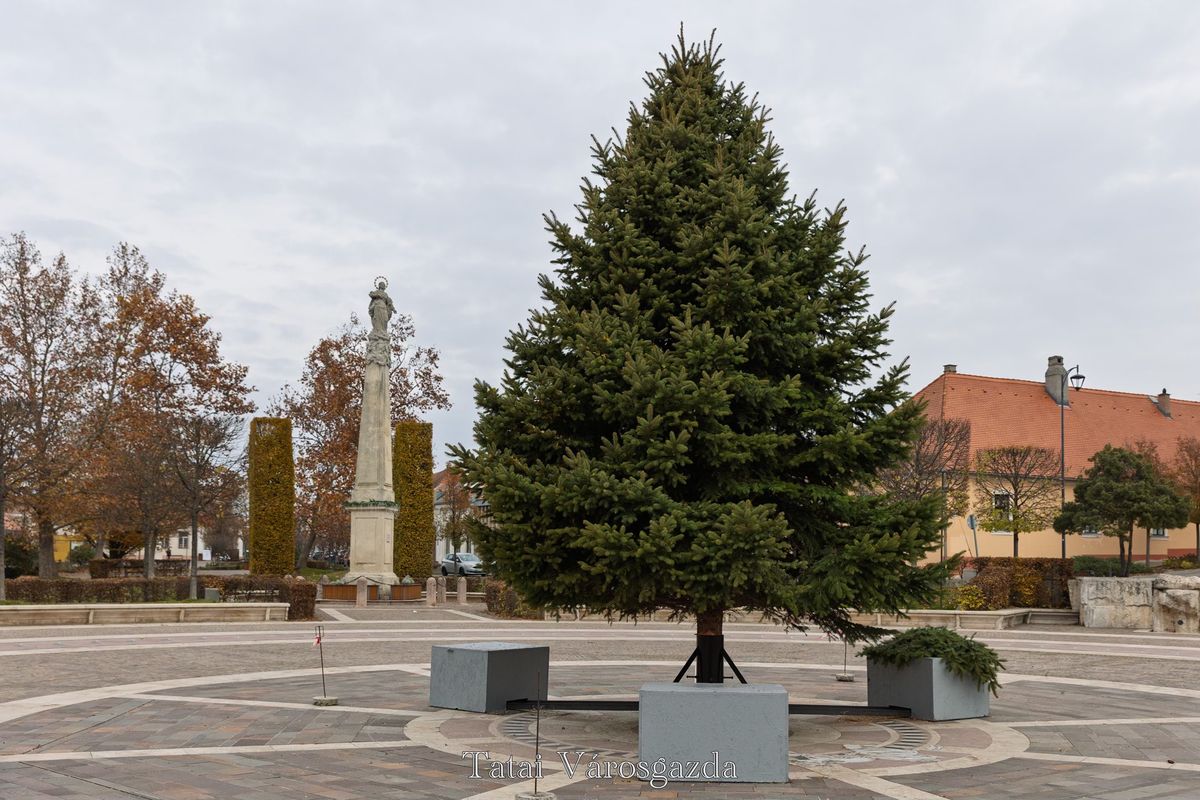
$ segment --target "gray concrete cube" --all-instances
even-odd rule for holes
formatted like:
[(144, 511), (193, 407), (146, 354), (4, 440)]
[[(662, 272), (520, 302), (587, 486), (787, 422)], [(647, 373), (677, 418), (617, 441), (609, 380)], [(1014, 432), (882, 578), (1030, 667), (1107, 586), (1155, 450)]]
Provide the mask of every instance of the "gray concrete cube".
[(897, 706), (911, 709), (913, 718), (925, 720), (949, 720), (986, 717), (990, 710), (990, 691), (972, 679), (951, 673), (940, 658), (920, 658), (900, 668), (868, 660), (868, 704), (874, 706)]
[[(782, 783), (788, 781), (788, 696), (785, 687), (777, 684), (721, 684), (647, 683), (639, 691), (639, 760), (653, 768), (653, 762), (663, 758), (668, 764), (695, 762), (717, 764), (707, 774), (684, 778), (689, 781)], [(726, 766), (732, 764), (734, 776), (729, 776)]]
[(549, 659), (549, 647), (499, 642), (480, 642), (455, 645), (436, 645), (432, 647), (430, 682), (430, 706), (485, 713), (503, 713), (509, 700), (538, 700), (538, 685), (540, 681), (540, 699), (546, 700)]

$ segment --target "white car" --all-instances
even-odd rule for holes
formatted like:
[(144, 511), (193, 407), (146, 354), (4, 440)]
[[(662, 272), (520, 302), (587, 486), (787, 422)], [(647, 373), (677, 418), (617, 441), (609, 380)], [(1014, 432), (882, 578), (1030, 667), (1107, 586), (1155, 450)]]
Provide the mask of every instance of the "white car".
[(451, 575), (476, 576), (485, 574), (483, 562), (474, 553), (452, 553), (445, 556), (441, 563), (441, 572), (443, 576)]

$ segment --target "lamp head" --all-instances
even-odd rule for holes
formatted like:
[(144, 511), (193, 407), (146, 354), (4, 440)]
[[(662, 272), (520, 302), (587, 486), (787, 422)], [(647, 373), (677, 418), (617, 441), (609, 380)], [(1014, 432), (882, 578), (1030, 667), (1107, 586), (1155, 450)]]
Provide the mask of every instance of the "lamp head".
[(1085, 381), (1085, 376), (1080, 373), (1076, 373), (1070, 376), (1070, 381), (1073, 387), (1077, 390), (1081, 389)]

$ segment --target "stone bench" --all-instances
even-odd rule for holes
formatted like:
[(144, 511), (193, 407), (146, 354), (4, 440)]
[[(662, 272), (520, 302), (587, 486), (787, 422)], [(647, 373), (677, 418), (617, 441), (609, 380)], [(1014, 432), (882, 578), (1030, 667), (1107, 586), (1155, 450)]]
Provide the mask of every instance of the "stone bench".
[(485, 713), (500, 713), (506, 711), (508, 700), (546, 700), (549, 659), (549, 647), (499, 642), (480, 642), (455, 645), (436, 645), (432, 647), (430, 678), (430, 706)]

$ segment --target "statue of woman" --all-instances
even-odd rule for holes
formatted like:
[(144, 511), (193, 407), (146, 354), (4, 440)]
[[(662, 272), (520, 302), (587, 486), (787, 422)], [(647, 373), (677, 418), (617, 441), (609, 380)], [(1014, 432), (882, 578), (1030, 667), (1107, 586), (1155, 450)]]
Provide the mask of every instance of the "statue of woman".
[(369, 314), (372, 324), (371, 336), (381, 335), (386, 336), (388, 332), (387, 327), (389, 321), (395, 312), (394, 304), (386, 291), (387, 285), (387, 280), (381, 277), (376, 279), (376, 289), (370, 292)]

